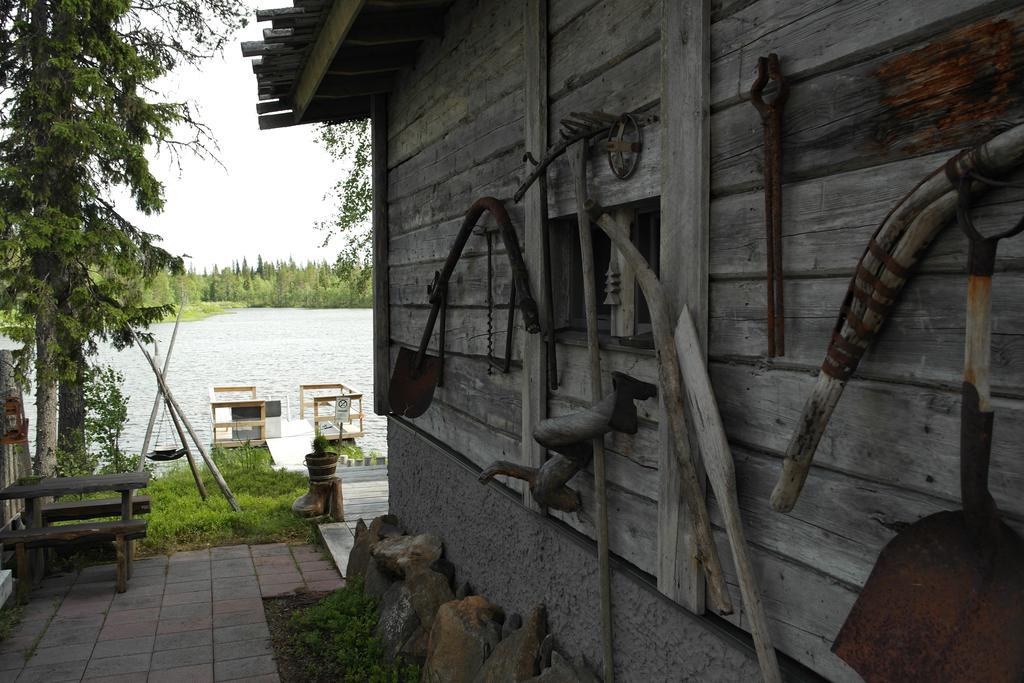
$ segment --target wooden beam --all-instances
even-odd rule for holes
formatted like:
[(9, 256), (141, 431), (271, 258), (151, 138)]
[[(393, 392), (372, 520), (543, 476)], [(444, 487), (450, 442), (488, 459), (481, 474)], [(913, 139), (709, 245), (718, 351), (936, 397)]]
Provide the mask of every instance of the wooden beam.
[(303, 121), (346, 121), (369, 117), (371, 113), (371, 96), (356, 96), (354, 97), (333, 99), (315, 100), (307, 109), (307, 115)]
[(366, 5), (368, 9), (381, 10), (385, 11), (394, 10), (427, 9), (434, 8), (444, 8), (451, 4), (451, 0), (367, 0)]
[(268, 130), (291, 126), (297, 124), (291, 111), (286, 113), (278, 113), (266, 115), (262, 115), (258, 117), (259, 130)]
[(242, 57), (254, 57), (263, 55), (280, 54), (286, 54), (294, 51), (296, 47), (277, 42), (269, 43), (262, 41), (243, 41), (241, 44)]
[(293, 104), (294, 119), (300, 123), (338, 49), (352, 28), (366, 0), (336, 0), (329, 11), (317, 38), (310, 51), (309, 56), (296, 83)]
[(307, 15), (306, 9), (299, 7), (281, 7), (283, 8), (265, 9), (256, 9), (256, 18), (257, 22), (273, 21), (275, 19), (287, 17), (295, 17)]
[[(692, 311), (704, 349), (707, 340), (710, 161), (709, 101), (710, 97), (710, 0), (683, 2), (664, 0), (661, 42), (661, 89), (662, 157), (660, 275), (668, 297), (671, 317), (675, 321), (685, 303)], [(692, 521), (682, 500), (679, 468), (667, 426), (662, 424), (660, 430), (659, 468), (663, 474), (659, 491), (657, 577), (660, 592), (697, 614), (704, 611), (705, 591), (703, 572), (695, 557)], [(689, 443), (680, 445), (689, 448), (699, 468), (699, 451)]]
[(257, 114), (266, 114), (276, 112), (285, 111), (290, 109), (290, 103), (280, 100), (275, 101), (258, 102), (256, 108)]
[(390, 47), (351, 47), (346, 45), (341, 48), (328, 70), (328, 75), (362, 75), (376, 73), (384, 73), (398, 70), (410, 65), (414, 62), (416, 54), (415, 48)]
[(389, 92), (395, 82), (392, 76), (371, 74), (356, 76), (325, 76), (315, 95), (317, 100), (343, 98), (364, 95), (374, 95)]
[(379, 94), (371, 98), (372, 221), (373, 239), (373, 337), (374, 359), (374, 412), (379, 415), (385, 415), (389, 412), (388, 389), (390, 373), (390, 326), (389, 293), (390, 289), (389, 266), (389, 243), (387, 177), (387, 95)]
[(393, 15), (389, 14), (365, 16), (360, 19), (348, 35), (347, 44), (361, 46), (385, 45), (418, 42), (442, 35), (444, 15), (436, 13), (420, 13), (410, 14), (402, 13)]
[[(547, 150), (548, 120), (548, 0), (526, 0), (524, 31), (525, 90), (524, 94), (525, 110), (524, 118), (526, 151), (539, 160)], [(533, 439), (534, 426), (547, 417), (547, 348), (542, 334), (524, 335), (523, 349), (522, 409), (521, 432), (521, 460), (523, 465), (539, 468), (546, 460), (546, 450)], [(530, 286), (537, 299), (540, 320), (547, 320), (544, 271), (543, 240), (547, 239), (542, 222), (543, 203), (547, 201), (541, 180), (532, 186), (524, 198), (525, 221), (524, 234), (525, 241), (524, 258), (529, 274)], [(525, 487), (521, 487), (526, 507), (539, 512), (540, 508)], [(544, 334), (552, 334), (553, 330), (545, 330)]]

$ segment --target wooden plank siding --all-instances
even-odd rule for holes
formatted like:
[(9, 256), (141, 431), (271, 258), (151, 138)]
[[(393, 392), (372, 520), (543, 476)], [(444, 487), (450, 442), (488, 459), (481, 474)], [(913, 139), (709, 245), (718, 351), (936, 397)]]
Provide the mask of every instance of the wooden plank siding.
[[(930, 513), (959, 506), (959, 390), (963, 351), (966, 241), (954, 226), (945, 230), (930, 250), (844, 395), (821, 444), (803, 496), (790, 514), (772, 513), (767, 499), (820, 362), (849, 277), (872, 232), (898, 199), (957, 150), (984, 140), (1008, 121), (1024, 120), (1024, 8), (1009, 0), (710, 0), (710, 122), (706, 302), (709, 367), (736, 461), (740, 502), (777, 648), (833, 681), (857, 679), (828, 649), (883, 545), (902, 527)], [(417, 345), (429, 311), (426, 287), (443, 264), (468, 205), (485, 194), (503, 199), (526, 250), (525, 209), (509, 199), (523, 178), (527, 112), (524, 25), (528, 1), (458, 0), (446, 17), (443, 37), (425, 42), (415, 67), (403, 73), (388, 100), (387, 257), (390, 352)], [(663, 112), (661, 21), (665, 0), (547, 0), (547, 138), (557, 140), (560, 119), (576, 110)], [(445, 381), (428, 412), (413, 423), (483, 468), (499, 458), (524, 463), (523, 437), (524, 330), (517, 319), (511, 375), (487, 372), (487, 252), (485, 239), (473, 236), (452, 277), (449, 295)], [(1017, 455), (1024, 428), (1024, 238), (1001, 244), (993, 292), (992, 379), (996, 417), (990, 486), (1009, 524), (1024, 532), (1024, 462)], [(651, 575), (659, 573), (660, 414), (657, 398), (641, 403), (639, 434), (609, 436), (607, 458), (611, 551)], [(761, 123), (747, 96), (758, 57), (776, 51), (792, 86), (785, 112), (783, 150), (783, 239), (786, 310), (786, 357), (766, 359), (764, 208)], [(625, 182), (612, 177), (603, 153), (592, 152), (587, 171), (593, 196), (607, 208), (660, 198), (663, 160), (680, 158), (663, 150), (666, 120), (647, 125), (639, 170)], [(565, 415), (586, 405), (589, 383), (585, 345), (567, 334), (557, 345), (559, 385), (542, 407), (551, 416)], [(656, 381), (655, 354), (609, 342), (601, 350), (604, 368)], [(976, 212), (983, 223), (1008, 224), (1024, 213), (1024, 192), (1007, 190), (985, 196)], [(571, 216), (575, 203), (568, 165), (563, 158), (548, 170), (548, 209), (552, 217)], [(511, 275), (500, 239), (493, 240), (494, 330), (504, 329)], [(593, 475), (584, 471), (571, 482), (585, 502), (580, 514), (555, 516), (593, 539)], [(742, 607), (723, 530), (715, 531), (735, 604)], [(663, 245), (686, 234), (678, 224), (662, 222)], [(700, 304), (702, 294), (673, 291), (677, 298)], [(742, 608), (729, 620), (746, 629)], [(711, 498), (712, 520), (718, 526), (722, 516)]]

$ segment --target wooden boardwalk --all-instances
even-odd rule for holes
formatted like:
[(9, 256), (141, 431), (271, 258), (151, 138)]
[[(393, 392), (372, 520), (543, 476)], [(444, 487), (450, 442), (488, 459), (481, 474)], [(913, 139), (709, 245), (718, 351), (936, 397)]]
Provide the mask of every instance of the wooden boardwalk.
[(361, 517), (367, 524), (374, 518), (389, 512), (387, 471), (386, 467), (340, 468), (339, 473), (343, 483), (345, 521), (319, 525), (319, 531), (327, 548), (339, 569), (344, 572), (353, 543), (356, 524)]

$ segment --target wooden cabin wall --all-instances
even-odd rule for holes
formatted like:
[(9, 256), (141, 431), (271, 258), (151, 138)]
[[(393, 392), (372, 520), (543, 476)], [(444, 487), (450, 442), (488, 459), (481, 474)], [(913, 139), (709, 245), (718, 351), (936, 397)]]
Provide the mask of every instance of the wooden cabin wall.
[[(860, 2), (725, 2), (713, 3), (711, 91), (710, 370), (737, 464), (741, 505), (777, 647), (832, 680), (860, 680), (829, 648), (884, 544), (902, 527), (936, 511), (959, 508), (959, 399), (963, 360), (966, 240), (954, 225), (947, 228), (929, 252), (845, 392), (823, 438), (803, 494), (791, 514), (772, 512), (767, 501), (825, 350), (847, 284), (872, 232), (899, 199), (958, 149), (985, 141), (1007, 123), (1024, 119), (1024, 10), (1019, 3), (879, 0)], [(1003, 242), (993, 292), (993, 390), (997, 396), (991, 489), (1008, 522), (1024, 530), (1024, 464), (1017, 445), (1024, 434), (1024, 303), (1022, 299), (1024, 240)], [(783, 247), (785, 271), (786, 356), (767, 360), (762, 134), (759, 116), (747, 97), (758, 57), (776, 51), (792, 88), (785, 110), (783, 157)], [(1005, 226), (1021, 216), (1024, 204), (991, 194), (978, 214)], [(718, 534), (723, 561), (732, 566), (723, 534)]]
[[(956, 150), (987, 139), (1006, 122), (1024, 120), (1024, 9), (1012, 1), (854, 0), (714, 0), (711, 4), (711, 178), (709, 367), (736, 461), (740, 501), (777, 647), (830, 680), (857, 680), (828, 650), (882, 546), (901, 528), (930, 513), (959, 506), (958, 447), (966, 243), (955, 227), (947, 228), (928, 254), (842, 399), (820, 447), (802, 498), (790, 515), (770, 511), (768, 497), (820, 363), (849, 277), (873, 230), (900, 197)], [(389, 105), (388, 164), (391, 353), (417, 344), (428, 314), (426, 287), (444, 260), (470, 202), (487, 194), (506, 200), (513, 222), (522, 235), (523, 210), (509, 199), (523, 176), (523, 2), (459, 0), (448, 14), (444, 38), (425, 48), (415, 69), (404, 75)], [(661, 0), (549, 0), (549, 139), (556, 140), (559, 120), (575, 110), (659, 111)], [(517, 325), (512, 375), (487, 373), (486, 241), (472, 237), (450, 283), (445, 383), (416, 425), (484, 468), (496, 459), (520, 461), (522, 326)], [(1024, 242), (1023, 238), (1002, 244), (994, 287), (993, 382), (997, 417), (990, 487), (1008, 522), (1024, 531), (1024, 463), (1015, 447), (1024, 437)], [(766, 358), (765, 255), (761, 124), (747, 96), (757, 57), (777, 52), (792, 86), (785, 112), (783, 218), (786, 312), (786, 357)], [(637, 437), (610, 437), (608, 467), (611, 550), (648, 574), (656, 574), (659, 440), (657, 399), (641, 404), (642, 427)], [(590, 158), (592, 194), (607, 207), (660, 196), (660, 123), (647, 126), (640, 169), (628, 182), (613, 178), (602, 155)], [(552, 416), (577, 410), (589, 401), (587, 354), (583, 344), (562, 339), (557, 347), (560, 384), (546, 406)], [(656, 381), (654, 353), (609, 344), (602, 355), (605, 368)], [(552, 217), (571, 216), (575, 205), (565, 161), (550, 167), (549, 210)], [(503, 330), (510, 272), (498, 239), (494, 240), (494, 328)], [(559, 518), (593, 538), (593, 480), (583, 472), (570, 483), (584, 496), (585, 512)], [(1004, 223), (1020, 217), (1024, 202), (995, 193), (983, 202), (978, 215)], [(741, 605), (725, 535), (719, 525), (717, 538), (737, 605)], [(741, 610), (731, 621), (747, 629)]]

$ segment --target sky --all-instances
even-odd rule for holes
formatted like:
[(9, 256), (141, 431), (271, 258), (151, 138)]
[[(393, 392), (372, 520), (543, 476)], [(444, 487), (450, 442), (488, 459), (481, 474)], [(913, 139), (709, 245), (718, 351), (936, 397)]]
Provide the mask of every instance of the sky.
[[(186, 70), (172, 74), (159, 84), (162, 96), (171, 101), (191, 100), (198, 109), (200, 120), (210, 127), (220, 150), (215, 153), (220, 162), (183, 157), (179, 166), (165, 155), (150, 155), (153, 172), (165, 185), (166, 206), (162, 214), (150, 217), (135, 213), (128, 198), (118, 202), (120, 208), (133, 217), (139, 227), (163, 237), (162, 246), (175, 254), (192, 256), (185, 262), (199, 270), (245, 258), (252, 264), (258, 254), (269, 260), (293, 258), (297, 262), (325, 259), (333, 262), (338, 246), (321, 247), (325, 235), (314, 227), (317, 221), (330, 217), (335, 201), (323, 198), (340, 176), (341, 168), (315, 140), (316, 126), (310, 125), (259, 131), (255, 105), (258, 100), (250, 59), (241, 57), (240, 41), (259, 40), (270, 23), (256, 23), (253, 9), (249, 25), (240, 31), (221, 54), (206, 63), (200, 71)], [(253, 8), (287, 6), (289, 0), (255, 0)]]

